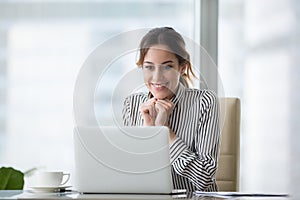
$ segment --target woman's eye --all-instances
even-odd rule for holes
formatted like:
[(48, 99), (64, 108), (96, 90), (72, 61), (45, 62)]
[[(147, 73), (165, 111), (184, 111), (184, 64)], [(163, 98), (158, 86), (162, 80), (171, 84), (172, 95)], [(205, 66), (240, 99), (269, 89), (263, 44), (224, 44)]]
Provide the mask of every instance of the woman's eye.
[(149, 70), (155, 69), (154, 68), (154, 66), (148, 65), (144, 65), (143, 68)]
[(165, 70), (169, 70), (173, 68), (173, 66), (171, 65), (166, 65), (161, 67)]

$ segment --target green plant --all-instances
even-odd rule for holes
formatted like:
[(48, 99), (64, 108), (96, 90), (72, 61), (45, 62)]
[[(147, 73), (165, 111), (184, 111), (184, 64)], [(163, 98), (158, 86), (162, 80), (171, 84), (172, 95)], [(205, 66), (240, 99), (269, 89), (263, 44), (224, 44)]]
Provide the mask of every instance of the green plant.
[(24, 173), (11, 167), (3, 167), (1, 168), (0, 169), (0, 190), (22, 190), (24, 185)]
[(38, 168), (33, 168), (25, 172), (24, 173), (11, 167), (1, 167), (0, 170), (0, 190), (22, 190), (24, 186), (24, 176), (30, 175)]

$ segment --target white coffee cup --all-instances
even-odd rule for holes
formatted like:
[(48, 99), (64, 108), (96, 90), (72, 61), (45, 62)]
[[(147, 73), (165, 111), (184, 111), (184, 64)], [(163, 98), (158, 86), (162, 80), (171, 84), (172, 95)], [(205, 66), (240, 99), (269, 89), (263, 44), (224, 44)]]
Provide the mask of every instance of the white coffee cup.
[(58, 187), (63, 185), (67, 183), (70, 178), (70, 174), (69, 173), (57, 172), (44, 171), (42, 172), (38, 172), (35, 176), (35, 186), (44, 187)]

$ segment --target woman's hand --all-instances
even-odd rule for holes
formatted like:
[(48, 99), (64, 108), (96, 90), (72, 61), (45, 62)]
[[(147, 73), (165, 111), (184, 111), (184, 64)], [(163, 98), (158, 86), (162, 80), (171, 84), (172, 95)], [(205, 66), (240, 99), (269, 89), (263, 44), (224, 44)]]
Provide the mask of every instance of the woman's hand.
[(168, 120), (171, 113), (173, 111), (174, 105), (170, 100), (161, 100), (153, 98), (151, 98), (146, 102), (141, 105), (140, 109), (142, 116), (144, 120), (144, 125), (147, 126), (168, 126)]
[(154, 98), (151, 98), (146, 102), (142, 104), (141, 103), (140, 109), (142, 116), (142, 117), (144, 120), (144, 126), (154, 126), (155, 124), (156, 115), (157, 115), (155, 107), (155, 102), (158, 101)]
[(169, 100), (157, 100), (155, 103), (155, 110), (157, 114), (155, 119), (154, 124), (156, 126), (168, 126), (168, 121), (171, 113), (172, 113), (174, 106), (174, 104)]
[[(174, 104), (169, 100), (160, 100), (154, 98), (150, 99), (141, 105), (140, 109), (142, 116), (144, 120), (144, 126), (169, 126), (168, 122), (170, 115), (172, 112), (174, 108)], [(170, 133), (169, 140), (170, 144), (174, 141), (175, 137), (175, 133), (170, 129)]]

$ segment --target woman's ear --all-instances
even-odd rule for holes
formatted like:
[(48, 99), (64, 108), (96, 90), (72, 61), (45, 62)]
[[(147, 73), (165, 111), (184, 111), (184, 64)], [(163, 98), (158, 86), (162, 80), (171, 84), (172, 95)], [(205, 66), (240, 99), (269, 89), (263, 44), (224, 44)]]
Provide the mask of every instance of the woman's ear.
[(185, 64), (181, 64), (180, 69), (180, 74), (182, 75), (186, 72), (187, 64), (183, 63)]

